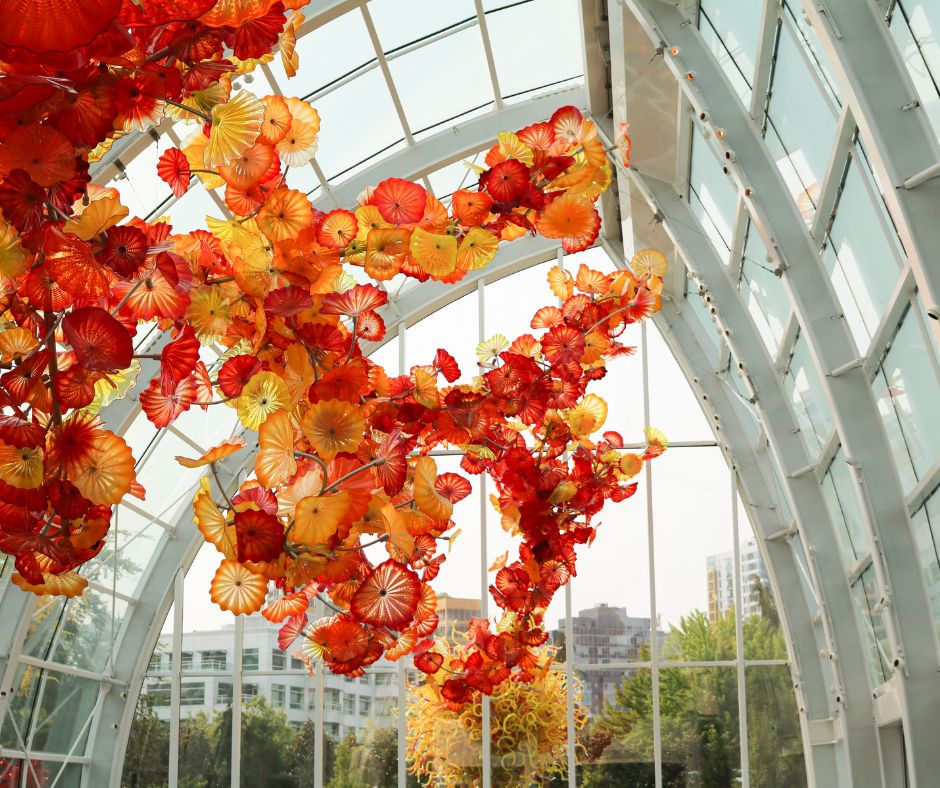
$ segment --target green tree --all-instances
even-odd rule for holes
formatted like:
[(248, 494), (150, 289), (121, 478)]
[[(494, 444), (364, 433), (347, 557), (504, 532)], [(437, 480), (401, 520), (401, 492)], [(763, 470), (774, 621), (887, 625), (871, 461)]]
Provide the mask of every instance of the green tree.
[(144, 694), (140, 698), (128, 743), (124, 765), (122, 785), (135, 787), (158, 786), (166, 783), (168, 776), (169, 731), (167, 723), (161, 721), (154, 710), (152, 697)]
[[(739, 770), (739, 725), (736, 669), (720, 666), (660, 669), (660, 717), (664, 786), (685, 786), (692, 780), (703, 788), (724, 788), (735, 784)], [(797, 713), (789, 673), (785, 667), (748, 667), (745, 678), (748, 718), (748, 747), (751, 787), (799, 786), (806, 782)], [(652, 677), (649, 669), (639, 669), (626, 676), (613, 705), (608, 704), (593, 722), (589, 735), (610, 734), (611, 744), (606, 761), (583, 766), (581, 784), (596, 787), (614, 784), (633, 787), (653, 785), (652, 765), (654, 760)], [(699, 610), (680, 620), (667, 636), (660, 656), (663, 660), (685, 662), (733, 660), (736, 654), (734, 613), (712, 622)], [(783, 638), (769, 593), (757, 600), (768, 607), (767, 615), (750, 616), (744, 623), (745, 656), (752, 659), (778, 659), (786, 656)]]
[(392, 728), (375, 728), (368, 732), (365, 743), (366, 751), (363, 765), (364, 779), (367, 785), (377, 788), (395, 788), (397, 784), (398, 756), (398, 737), (397, 730)]
[(180, 720), (179, 763), (179, 783), (182, 788), (206, 788), (212, 776), (214, 766), (213, 755), (216, 749), (214, 739), (215, 732), (213, 724), (205, 712), (199, 712)]
[[(315, 768), (315, 723), (311, 720), (306, 720), (297, 731), (292, 740), (287, 759), (287, 770), (291, 780), (291, 784), (297, 788), (314, 788)], [(324, 736), (324, 749), (325, 761), (327, 750), (332, 751), (332, 740)]]
[(326, 788), (370, 788), (362, 776), (362, 768), (364, 757), (364, 747), (357, 740), (355, 733), (350, 731), (346, 736), (335, 748), (335, 757), (331, 776)]
[(260, 785), (274, 787), (293, 785), (289, 775), (288, 763), (294, 733), (283, 710), (275, 707), (260, 696), (252, 698), (243, 705), (241, 727), (241, 781), (246, 786)]

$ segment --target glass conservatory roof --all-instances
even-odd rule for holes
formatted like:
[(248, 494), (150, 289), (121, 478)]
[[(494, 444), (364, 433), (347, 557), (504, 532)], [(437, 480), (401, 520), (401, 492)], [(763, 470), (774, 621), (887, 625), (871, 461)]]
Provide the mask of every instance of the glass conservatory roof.
[[(655, 369), (609, 387), (622, 421), (663, 426), (678, 445), (634, 504), (646, 526), (632, 543), (620, 533), (588, 567), (604, 578), (628, 570), (630, 589), (611, 592), (610, 603), (667, 629), (712, 600), (703, 586), (686, 595), (682, 585), (712, 559), (752, 538), (778, 609), (787, 645), (763, 653), (742, 629), (713, 668), (734, 672), (735, 769), (751, 772), (751, 785), (774, 785), (748, 757), (747, 725), (755, 669), (794, 677), (800, 726), (786, 746), (805, 751), (810, 785), (842, 785), (879, 772), (888, 729), (904, 724), (898, 751), (925, 785), (940, 766), (926, 723), (940, 701), (936, 668), (940, 646), (940, 428), (934, 414), (940, 393), (940, 269), (936, 266), (938, 181), (910, 182), (940, 159), (939, 12), (931, 0), (879, 2), (879, 18), (857, 0), (754, 2), (747, 0), (580, 2), (573, 0), (323, 0), (310, 5), (298, 44), (300, 73), (288, 80), (278, 59), (242, 79), (251, 91), (307, 98), (323, 119), (317, 156), (290, 179), (322, 209), (351, 205), (362, 188), (394, 174), (418, 181), (442, 200), (476, 180), (470, 167), (499, 131), (528, 125), (571, 102), (592, 114), (611, 148), (617, 123), (632, 124), (634, 167), (616, 169), (592, 265), (620, 265), (633, 249), (656, 245), (671, 258), (665, 305), (636, 360)], [(222, 625), (190, 604), (208, 582), (190, 522), (192, 489), (201, 472), (178, 467), (173, 457), (198, 454), (240, 429), (233, 410), (194, 410), (155, 433), (131, 390), (107, 410), (108, 425), (133, 445), (147, 499), (119, 504), (108, 546), (88, 568), (89, 590), (77, 600), (28, 599), (10, 586), (11, 560), (0, 575), (0, 615), (5, 623), (0, 757), (56, 776), (59, 785), (120, 785), (123, 751), (141, 687), (158, 695), (172, 676), (197, 681), (202, 668), (185, 665), (184, 633)], [(398, 277), (387, 283), (389, 341), (375, 351), (389, 369), (423, 360), (417, 355), (459, 325), (467, 352), (482, 334), (519, 328), (517, 296), (556, 262), (556, 246), (528, 238), (452, 291)], [(227, 215), (220, 197), (196, 184), (180, 199), (154, 174), (158, 157), (190, 130), (168, 120), (150, 132), (119, 140), (96, 168), (98, 182), (115, 186), (134, 216), (168, 217), (178, 232)], [(702, 658), (667, 650), (624, 658), (625, 670), (704, 670)], [(562, 631), (579, 610), (605, 601), (587, 580), (551, 610)], [(660, 785), (670, 744), (657, 733), (645, 755)], [(454, 579), (453, 595), (473, 595), (481, 567), (474, 565)], [(611, 660), (577, 653), (562, 669), (588, 673)], [(239, 620), (226, 647), (252, 648), (252, 626)], [(322, 713), (334, 688), (319, 674), (312, 715)], [(137, 336), (138, 352), (157, 353), (164, 339), (157, 330)], [(486, 526), (481, 490), (465, 516)], [(237, 484), (247, 458), (236, 456), (223, 481)], [(743, 559), (725, 579), (741, 592)], [(405, 671), (383, 664), (397, 691)], [(224, 677), (230, 705), (235, 674), (230, 661)], [(148, 382), (157, 366), (145, 359), (138, 380)], [(222, 348), (203, 349), (206, 365), (217, 364)], [(495, 560), (498, 536), (480, 558)]]

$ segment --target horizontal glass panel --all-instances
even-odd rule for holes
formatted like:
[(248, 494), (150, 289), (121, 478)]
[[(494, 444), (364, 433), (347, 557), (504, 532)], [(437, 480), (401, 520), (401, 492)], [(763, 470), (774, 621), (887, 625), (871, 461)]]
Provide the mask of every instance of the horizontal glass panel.
[(473, 26), (390, 61), (389, 66), (393, 78), (411, 130), (415, 132), (493, 101), (494, 97), (487, 67), (482, 39), (478, 27)]
[(566, 45), (558, 40), (558, 32), (564, 30), (576, 34), (580, 27), (580, 6), (567, 0), (534, 0), (502, 10), (488, 13), (486, 18), (501, 95), (505, 97), (517, 95), (541, 86), (581, 75), (583, 71), (583, 55), (580, 46)]
[(269, 65), (285, 95), (301, 96), (305, 97), (339, 80), (375, 59), (375, 51), (361, 14), (354, 10), (311, 30), (297, 40), (296, 51), (300, 64), (297, 76), (288, 81), (279, 56)]
[(473, 0), (449, 0), (445, 2), (428, 3), (423, 0), (371, 0), (368, 5), (368, 10), (372, 18), (383, 49), (388, 54), (403, 46), (416, 42), (452, 27), (462, 22), (476, 18), (476, 12)]
[(390, 147), (405, 136), (382, 72), (375, 68), (317, 100), (315, 104), (321, 119), (316, 160), (332, 184), (337, 175), (345, 172), (362, 161)]

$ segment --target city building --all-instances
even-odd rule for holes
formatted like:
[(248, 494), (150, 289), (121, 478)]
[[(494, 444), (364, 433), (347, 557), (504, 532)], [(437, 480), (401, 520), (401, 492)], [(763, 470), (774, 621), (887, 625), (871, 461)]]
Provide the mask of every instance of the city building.
[[(283, 651), (277, 643), (278, 628), (262, 618), (246, 618), (242, 654), (242, 702), (260, 697), (284, 711), (290, 723), (296, 727), (312, 717), (316, 707), (315, 682), (294, 649)], [(394, 714), (398, 704), (398, 666), (383, 659), (374, 664), (363, 677), (351, 678), (326, 673), (323, 687), (324, 731), (336, 740), (351, 732), (361, 735), (368, 726), (391, 727), (396, 724)], [(218, 629), (183, 632), (182, 639), (180, 697), (180, 717), (184, 718), (202, 712), (209, 714), (226, 708), (233, 701), (234, 625), (230, 624)], [(171, 700), (172, 638), (165, 635), (160, 640), (151, 658), (142, 693), (149, 697), (159, 718), (168, 721)], [(480, 615), (480, 599), (455, 598), (442, 593), (439, 597), (437, 610), (440, 620), (435, 636), (453, 639), (455, 634), (465, 632), (470, 619)], [(415, 679), (417, 672), (408, 669), (408, 678)]]
[[(245, 619), (241, 690), (243, 703), (259, 696), (285, 712), (289, 722), (296, 728), (313, 717), (316, 706), (315, 681), (299, 657), (280, 649), (277, 642), (278, 628), (258, 616)], [(351, 731), (359, 735), (369, 726), (394, 727), (394, 712), (398, 705), (398, 666), (385, 660), (379, 660), (363, 676), (352, 678), (325, 673), (323, 692), (324, 732), (337, 740)], [(233, 697), (234, 625), (226, 625), (219, 629), (184, 632), (182, 637), (180, 697), (180, 717), (185, 718), (203, 711), (210, 715), (229, 706)], [(159, 719), (170, 720), (172, 637), (163, 635), (152, 656), (142, 692), (149, 696)]]
[[(601, 603), (572, 617), (573, 638), (573, 661), (577, 665), (584, 695), (584, 703), (594, 712), (599, 711), (605, 702), (614, 702), (616, 689), (622, 684), (623, 677), (628, 671), (622, 667), (623, 663), (649, 660), (651, 623), (649, 618), (629, 616), (625, 608)], [(567, 660), (565, 621), (561, 620), (557, 629), (550, 631), (550, 643), (559, 647), (558, 660)], [(658, 645), (663, 645), (665, 633), (657, 628)], [(618, 667), (607, 668), (598, 666), (612, 663)]]
[(482, 613), (480, 599), (453, 597), (444, 593), (438, 595), (437, 606), (436, 610), (439, 617), (439, 624), (434, 637), (445, 637), (450, 640), (454, 640), (456, 635), (461, 635), (467, 631), (470, 619), (480, 617)]
[[(706, 563), (708, 600), (708, 616), (710, 621), (715, 621), (732, 611), (735, 603), (734, 582), (734, 551), (727, 552), (706, 556)], [(740, 545), (740, 569), (742, 585), (742, 615), (746, 617), (761, 614), (759, 588), (767, 589), (769, 584), (767, 570), (755, 539), (749, 539)]]

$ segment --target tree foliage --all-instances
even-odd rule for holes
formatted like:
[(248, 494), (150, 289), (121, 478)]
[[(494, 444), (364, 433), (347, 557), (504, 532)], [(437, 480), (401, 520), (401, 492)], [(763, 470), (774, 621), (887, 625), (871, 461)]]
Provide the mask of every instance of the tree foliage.
[[(660, 720), (664, 786), (681, 786), (693, 784), (708, 788), (726, 788), (740, 780), (740, 734), (736, 668), (728, 666), (704, 666), (688, 668), (662, 668), (659, 672)], [(805, 785), (806, 779), (797, 712), (788, 670), (781, 666), (756, 666), (745, 669), (750, 786), (758, 788)], [(598, 752), (582, 770), (580, 785), (598, 787), (614, 784), (635, 788), (654, 784), (653, 768), (654, 756), (652, 677), (650, 669), (640, 669), (626, 675), (613, 704), (607, 704), (593, 722), (589, 736), (608, 735), (610, 743), (601, 756)], [(733, 612), (712, 623), (702, 611), (693, 611), (668, 633), (660, 658), (669, 662), (710, 662), (736, 659), (735, 624)], [(775, 614), (749, 616), (744, 622), (745, 656), (749, 659), (785, 659), (785, 644)]]

